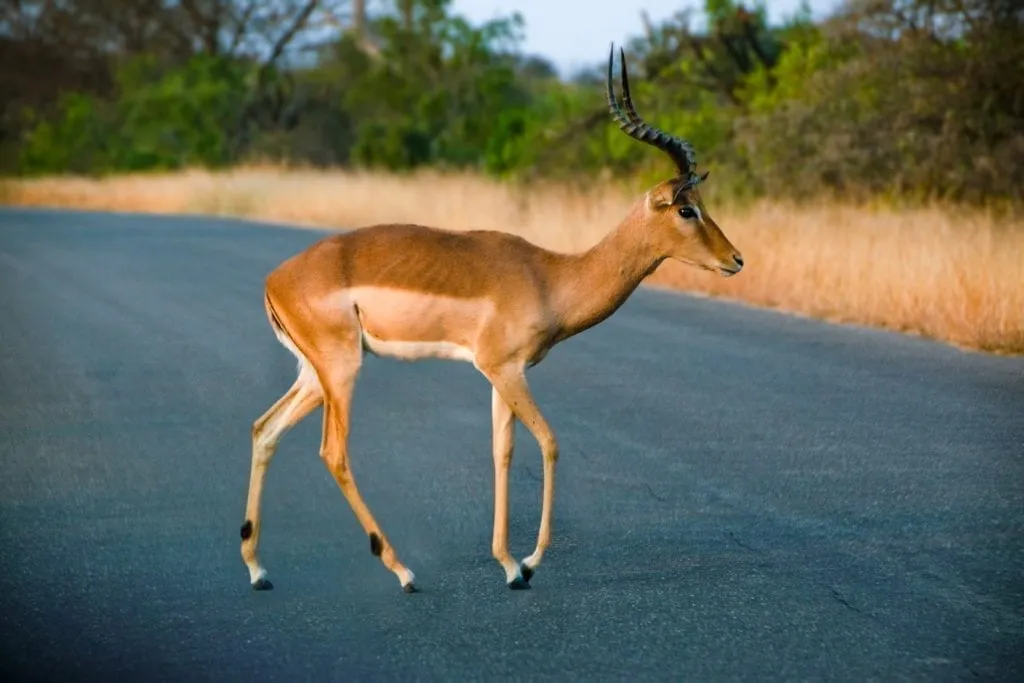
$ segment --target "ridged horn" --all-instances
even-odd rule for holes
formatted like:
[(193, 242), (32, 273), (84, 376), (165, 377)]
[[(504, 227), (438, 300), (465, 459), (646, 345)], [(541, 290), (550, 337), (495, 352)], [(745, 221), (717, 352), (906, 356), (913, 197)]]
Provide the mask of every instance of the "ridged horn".
[(622, 98), (625, 111), (618, 103), (614, 92), (613, 81), (614, 43), (609, 54), (607, 77), (607, 97), (609, 109), (614, 120), (619, 124), (619, 128), (632, 138), (653, 146), (667, 154), (676, 165), (680, 173), (686, 180), (686, 186), (691, 187), (702, 181), (703, 177), (696, 175), (694, 171), (696, 164), (695, 150), (689, 142), (683, 139), (669, 134), (644, 122), (635, 109), (630, 94), (626, 61), (624, 50), (620, 49)]

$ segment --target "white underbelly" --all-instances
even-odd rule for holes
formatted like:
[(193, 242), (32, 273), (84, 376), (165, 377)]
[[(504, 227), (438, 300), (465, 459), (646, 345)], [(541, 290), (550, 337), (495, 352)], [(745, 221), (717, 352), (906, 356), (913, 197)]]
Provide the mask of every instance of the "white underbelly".
[(387, 341), (375, 337), (364, 329), (362, 335), (364, 348), (373, 354), (378, 356), (410, 361), (429, 358), (456, 360), (475, 363), (475, 354), (468, 348), (448, 341)]
[(464, 299), (419, 292), (375, 286), (353, 287), (348, 293), (351, 302), (355, 304), (361, 330), (363, 347), (368, 352), (378, 356), (411, 361), (429, 358), (456, 360), (475, 363), (475, 354), (469, 342), (480, 320), (489, 315), (492, 304), (484, 299)]

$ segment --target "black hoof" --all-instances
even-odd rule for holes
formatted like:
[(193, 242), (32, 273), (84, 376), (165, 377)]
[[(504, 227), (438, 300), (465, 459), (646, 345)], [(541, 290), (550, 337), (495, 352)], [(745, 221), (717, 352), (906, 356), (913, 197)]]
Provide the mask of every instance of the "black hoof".
[(419, 592), (417, 588), (413, 582), (402, 585), (402, 589), (404, 592), (409, 594)]
[(513, 581), (508, 584), (509, 588), (513, 590), (523, 590), (530, 589), (531, 587), (527, 580), (526, 580), (521, 576), (517, 576)]
[(524, 564), (520, 564), (520, 571), (523, 578), (528, 584), (534, 575), (534, 569)]
[(259, 578), (256, 582), (252, 584), (253, 590), (261, 591), (266, 590), (273, 590), (273, 585), (268, 579), (264, 578)]

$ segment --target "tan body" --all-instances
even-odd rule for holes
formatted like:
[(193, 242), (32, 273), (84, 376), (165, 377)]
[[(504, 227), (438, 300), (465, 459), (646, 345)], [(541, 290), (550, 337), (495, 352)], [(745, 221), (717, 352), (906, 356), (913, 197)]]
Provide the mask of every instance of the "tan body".
[[(410, 360), (432, 357), (471, 362), (492, 384), (492, 420), (495, 481), (492, 553), (503, 567), (509, 587), (525, 589), (551, 540), (555, 469), (558, 453), (557, 439), (532, 398), (525, 371), (542, 360), (554, 345), (608, 318), (664, 259), (670, 258), (731, 276), (743, 267), (740, 255), (705, 211), (692, 176), (681, 176), (653, 187), (600, 243), (580, 254), (556, 254), (509, 234), (488, 231), (454, 232), (414, 225), (379, 225), (325, 238), (281, 264), (266, 279), (265, 306), (276, 337), (299, 359), (299, 376), (290, 390), (254, 423), (252, 467), (241, 549), (254, 589), (271, 588), (257, 554), (260, 531), (260, 501), (267, 468), (282, 434), (322, 404), (324, 409), (321, 455), (369, 537), (371, 550), (411, 593), (414, 574), (404, 566), (359, 493), (350, 468), (347, 443), (351, 398), (365, 352)], [(507, 552), (508, 480), (516, 418), (526, 426), (541, 446), (544, 478), (540, 526), (535, 552), (518, 564)]]

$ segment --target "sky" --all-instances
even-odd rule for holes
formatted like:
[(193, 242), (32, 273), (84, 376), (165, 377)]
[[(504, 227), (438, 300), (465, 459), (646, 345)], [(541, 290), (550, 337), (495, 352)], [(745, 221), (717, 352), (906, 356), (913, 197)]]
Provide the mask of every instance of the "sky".
[[(521, 47), (524, 52), (538, 54), (550, 60), (563, 76), (569, 76), (579, 68), (591, 67), (605, 59), (610, 42), (621, 43), (643, 31), (640, 13), (644, 9), (655, 24), (690, 6), (696, 15), (703, 4), (702, 0), (549, 0), (453, 0), (453, 9), (475, 24), (518, 11), (525, 21), (524, 38)], [(776, 21), (792, 14), (799, 8), (800, 0), (764, 0), (771, 21)], [(837, 4), (837, 0), (807, 0), (815, 17), (826, 14)]]

